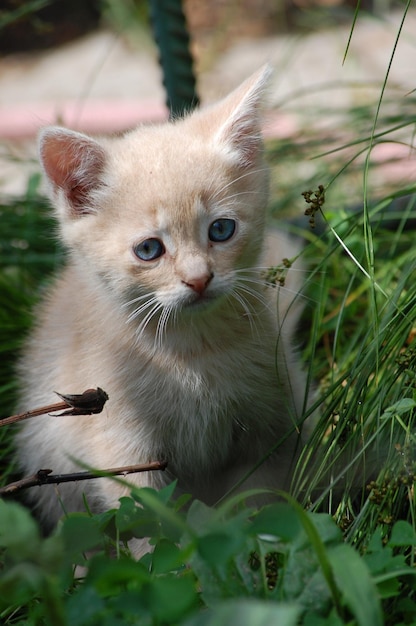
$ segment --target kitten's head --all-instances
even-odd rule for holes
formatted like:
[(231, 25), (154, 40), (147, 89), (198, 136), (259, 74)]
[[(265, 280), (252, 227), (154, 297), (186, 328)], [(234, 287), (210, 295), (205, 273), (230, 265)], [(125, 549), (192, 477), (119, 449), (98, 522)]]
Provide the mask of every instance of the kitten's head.
[(40, 135), (40, 154), (60, 224), (62, 236), (72, 253), (72, 258), (124, 304), (131, 303), (134, 317), (158, 320), (162, 316), (186, 314), (204, 310), (234, 296), (234, 306), (244, 304), (244, 288), (240, 288), (244, 270), (257, 265), (263, 242), (264, 216), (268, 192), (268, 172), (263, 160), (260, 121), (261, 99), (269, 73), (268, 68), (263, 68), (222, 101), (179, 120), (157, 126), (141, 127), (121, 137), (98, 141), (78, 133), (55, 127), (45, 129)]

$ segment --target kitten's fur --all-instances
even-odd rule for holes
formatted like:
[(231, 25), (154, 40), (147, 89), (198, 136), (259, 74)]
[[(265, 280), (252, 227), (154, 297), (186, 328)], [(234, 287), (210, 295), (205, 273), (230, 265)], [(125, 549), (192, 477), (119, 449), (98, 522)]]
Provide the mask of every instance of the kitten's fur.
[[(268, 172), (263, 160), (259, 109), (269, 70), (263, 68), (221, 102), (174, 122), (152, 127), (142, 127), (121, 137), (99, 141), (62, 128), (47, 128), (40, 136), (40, 154), (63, 239), (70, 252), (68, 265), (58, 278), (38, 314), (38, 323), (23, 359), (21, 408), (28, 409), (56, 401), (53, 391), (76, 394), (98, 385), (110, 395), (102, 415), (36, 418), (26, 421), (18, 437), (18, 453), (22, 469), (28, 474), (45, 467), (59, 473), (79, 470), (78, 460), (92, 467), (107, 468), (167, 459), (169, 471), (135, 475), (129, 480), (158, 488), (177, 477), (179, 489), (213, 504), (301, 420), (306, 382), (290, 346), (299, 310), (289, 306), (299, 286), (295, 270), (289, 270), (286, 289), (266, 287), (261, 269), (295, 253), (285, 236), (269, 235), (269, 253), (264, 251), (265, 210), (268, 197)], [(83, 491), (93, 508), (113, 507), (127, 490), (109, 479), (61, 485), (58, 490), (67, 511), (83, 510)], [(294, 434), (250, 477), (243, 487), (286, 487), (298, 439)], [(63, 512), (55, 488), (43, 487), (30, 492), (44, 521), (54, 525)], [(233, 223), (225, 220), (235, 220), (235, 234), (221, 243), (207, 237), (214, 222), (215, 237)], [(161, 256), (153, 260), (140, 260), (133, 250), (152, 255), (162, 241)]]

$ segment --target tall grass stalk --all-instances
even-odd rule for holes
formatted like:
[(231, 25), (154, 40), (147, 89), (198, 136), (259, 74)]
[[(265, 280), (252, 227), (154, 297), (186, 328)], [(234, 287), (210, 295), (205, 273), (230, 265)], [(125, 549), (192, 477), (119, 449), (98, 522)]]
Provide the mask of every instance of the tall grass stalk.
[[(320, 403), (317, 427), (297, 466), (293, 482), (293, 491), (302, 502), (313, 510), (328, 510), (347, 532), (348, 540), (364, 546), (378, 527), (386, 537), (396, 519), (405, 518), (414, 524), (415, 516), (413, 492), (416, 464), (414, 449), (415, 378), (414, 313), (416, 291), (414, 278), (415, 262), (413, 250), (415, 207), (414, 184), (391, 183), (383, 189), (373, 183), (378, 177), (377, 167), (372, 161), (373, 148), (383, 141), (412, 147), (415, 113), (407, 108), (399, 114), (394, 110), (397, 105), (385, 92), (390, 69), (410, 3), (406, 2), (400, 27), (375, 107), (371, 104), (335, 113), (333, 127), (327, 136), (325, 150), (319, 150), (319, 138), (307, 131), (290, 147), (275, 146), (270, 155), (276, 158), (276, 173), (280, 172), (291, 163), (290, 156), (319, 153), (316, 170), (302, 189), (296, 184), (298, 199), (304, 188), (316, 189), (319, 184), (325, 186), (326, 198), (316, 242), (308, 232), (307, 239), (311, 242), (305, 253), (312, 267), (305, 292), (319, 300), (313, 308), (307, 300), (304, 322), (312, 331), (303, 354), (317, 384), (317, 395)], [(284, 148), (290, 157), (282, 167), (279, 159)], [(301, 218), (297, 217), (295, 230), (302, 228)], [(337, 124), (342, 116), (342, 141)], [(328, 113), (317, 109), (317, 117)], [(356, 194), (361, 187), (361, 200)]]

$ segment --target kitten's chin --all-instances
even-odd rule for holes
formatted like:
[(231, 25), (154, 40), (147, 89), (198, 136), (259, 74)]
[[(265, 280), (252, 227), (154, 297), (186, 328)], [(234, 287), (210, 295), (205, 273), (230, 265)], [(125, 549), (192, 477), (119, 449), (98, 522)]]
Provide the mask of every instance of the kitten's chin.
[(197, 313), (205, 311), (209, 311), (218, 306), (219, 302), (223, 300), (222, 296), (208, 294), (204, 294), (198, 295), (187, 301), (182, 304), (181, 310), (182, 312)]
[(181, 311), (190, 311), (188, 312), (204, 310), (211, 308), (218, 303), (218, 298), (203, 296), (199, 296), (199, 297), (191, 301), (184, 304)]

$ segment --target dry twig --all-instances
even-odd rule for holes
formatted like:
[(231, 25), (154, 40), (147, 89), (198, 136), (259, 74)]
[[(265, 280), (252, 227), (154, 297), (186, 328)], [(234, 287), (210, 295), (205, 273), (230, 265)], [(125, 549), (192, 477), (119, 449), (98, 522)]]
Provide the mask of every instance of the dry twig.
[(54, 417), (73, 415), (89, 415), (101, 413), (105, 404), (108, 399), (108, 395), (105, 391), (98, 387), (97, 389), (88, 389), (81, 394), (70, 394), (66, 395), (55, 392), (62, 400), (61, 402), (48, 405), (22, 413), (11, 416), (0, 420), (0, 426), (6, 426), (26, 419), (45, 414), (63, 410), (65, 411)]
[(124, 476), (135, 473), (150, 471), (164, 471), (167, 466), (167, 462), (163, 461), (156, 461), (148, 463), (108, 469), (107, 470), (87, 471), (75, 473), (59, 474), (52, 474), (52, 470), (48, 469), (40, 469), (36, 474), (29, 476), (0, 488), (0, 496), (13, 494), (21, 490), (36, 486), (41, 486), (51, 484), (56, 484), (86, 480), (119, 475)]
[[(150, 471), (163, 471), (168, 466), (166, 462), (155, 461), (144, 464), (134, 465), (103, 470), (90, 471), (62, 474), (52, 474), (52, 469), (40, 469), (37, 473), (6, 485), (0, 489), (0, 496), (9, 495), (30, 487), (79, 481), (119, 475), (124, 476), (129, 474)], [(108, 398), (108, 394), (99, 387), (95, 389), (88, 389), (81, 394), (70, 394), (66, 395), (55, 392), (63, 401), (48, 405), (0, 420), (0, 426), (9, 425), (33, 417), (57, 411), (64, 411), (54, 417), (77, 415), (89, 415), (101, 413)]]

